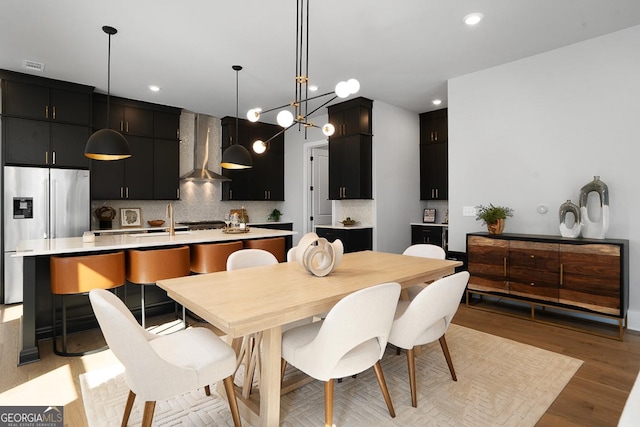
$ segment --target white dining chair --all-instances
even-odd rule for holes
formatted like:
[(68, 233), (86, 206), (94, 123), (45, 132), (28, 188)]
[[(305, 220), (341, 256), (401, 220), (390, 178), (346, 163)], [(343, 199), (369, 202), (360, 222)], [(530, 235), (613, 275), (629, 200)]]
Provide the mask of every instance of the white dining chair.
[[(431, 244), (415, 244), (406, 248), (402, 255), (404, 255), (428, 258), (439, 259), (444, 260), (446, 257), (446, 252), (442, 247)], [(424, 287), (426, 285), (417, 285), (406, 288), (406, 294), (411, 301)]]
[(351, 376), (373, 367), (391, 417), (395, 417), (395, 413), (379, 361), (384, 353), (390, 328), (400, 292), (400, 285), (396, 283), (385, 283), (357, 291), (341, 299), (329, 312), (324, 320), (293, 328), (283, 333), (282, 340), (282, 375), (288, 363), (315, 379), (324, 381), (325, 409), (325, 425), (329, 426), (333, 425), (333, 395), (334, 379)]
[(210, 396), (210, 385), (223, 380), (233, 420), (236, 427), (241, 425), (233, 382), (236, 358), (234, 350), (207, 328), (190, 328), (167, 335), (157, 335), (147, 331), (139, 325), (133, 315), (121, 300), (111, 292), (101, 289), (94, 289), (89, 294), (91, 304), (106, 341), (113, 353), (124, 366), (126, 384), (130, 388), (121, 424), (126, 427), (136, 396), (142, 398), (145, 402), (143, 413), (142, 427), (151, 426), (156, 402), (203, 387), (207, 395)]
[(296, 256), (296, 252), (297, 246), (294, 246), (288, 250), (286, 256), (287, 262), (297, 262)]
[(406, 350), (412, 402), (412, 406), (417, 407), (417, 399), (414, 350), (415, 347), (439, 340), (443, 352), (453, 380), (457, 382), (457, 379), (451, 357), (446, 343), (445, 334), (459, 306), (462, 295), (469, 279), (469, 272), (463, 271), (437, 280), (427, 286), (411, 301), (399, 301), (389, 337), (389, 343), (395, 346)]
[[(262, 332), (243, 337), (236, 363), (236, 371), (244, 360), (244, 377), (242, 389), (242, 393), (243, 397), (248, 398), (251, 392), (253, 382), (255, 375), (259, 378), (261, 370), (261, 365), (260, 348), (262, 340)], [(227, 260), (226, 269), (230, 271), (235, 270), (268, 265), (274, 265), (279, 263), (275, 255), (268, 251), (263, 249), (243, 249), (232, 253)]]

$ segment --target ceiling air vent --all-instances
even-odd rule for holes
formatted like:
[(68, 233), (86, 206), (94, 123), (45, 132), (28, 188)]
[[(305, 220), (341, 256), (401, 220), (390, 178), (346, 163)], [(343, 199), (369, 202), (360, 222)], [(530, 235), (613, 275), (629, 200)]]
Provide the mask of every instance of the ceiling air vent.
[(43, 72), (45, 65), (45, 64), (30, 60), (23, 60), (23, 67), (28, 70), (39, 72)]

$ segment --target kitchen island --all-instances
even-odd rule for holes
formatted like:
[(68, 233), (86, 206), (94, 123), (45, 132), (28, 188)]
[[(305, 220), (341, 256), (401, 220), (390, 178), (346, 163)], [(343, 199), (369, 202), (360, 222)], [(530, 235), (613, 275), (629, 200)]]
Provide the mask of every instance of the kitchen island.
[[(145, 248), (178, 246), (199, 243), (210, 243), (278, 237), (284, 237), (286, 249), (291, 247), (292, 237), (296, 232), (282, 230), (251, 228), (249, 232), (237, 234), (225, 234), (222, 229), (212, 230), (200, 230), (177, 232), (171, 237), (168, 232), (152, 233), (141, 233), (95, 236), (94, 242), (84, 242), (82, 237), (51, 239), (40, 239), (19, 241), (15, 257), (23, 257), (23, 308), (21, 342), (18, 365), (39, 361), (38, 340), (51, 336), (51, 306), (52, 300), (49, 277), (49, 258), (53, 255), (68, 255), (72, 254), (85, 255), (110, 251)], [(78, 308), (79, 315), (87, 317), (87, 310), (91, 315), (88, 300), (82, 302), (83, 307)], [(89, 323), (95, 325), (95, 320)]]

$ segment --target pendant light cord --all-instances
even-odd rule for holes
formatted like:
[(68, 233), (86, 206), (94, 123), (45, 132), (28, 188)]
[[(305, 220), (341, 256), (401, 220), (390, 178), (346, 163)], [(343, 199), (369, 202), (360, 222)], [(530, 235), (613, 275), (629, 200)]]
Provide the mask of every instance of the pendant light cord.
[(110, 65), (111, 59), (110, 61), (111, 51), (111, 34), (108, 34), (108, 82), (107, 103), (107, 118), (106, 129), (110, 129)]
[(239, 124), (238, 114), (239, 114), (238, 110), (239, 98), (239, 69), (236, 68), (236, 120), (235, 135), (235, 139), (234, 144), (238, 142)]

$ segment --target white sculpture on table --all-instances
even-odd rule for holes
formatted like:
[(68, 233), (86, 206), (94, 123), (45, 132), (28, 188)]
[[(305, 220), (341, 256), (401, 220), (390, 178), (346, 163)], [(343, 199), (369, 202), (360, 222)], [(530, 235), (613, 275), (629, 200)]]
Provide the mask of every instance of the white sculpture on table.
[(344, 250), (341, 240), (337, 239), (332, 243), (328, 242), (325, 238), (321, 238), (315, 233), (307, 233), (302, 237), (295, 250), (295, 258), (300, 265), (312, 274), (316, 276), (323, 277), (332, 272), (340, 263)]

